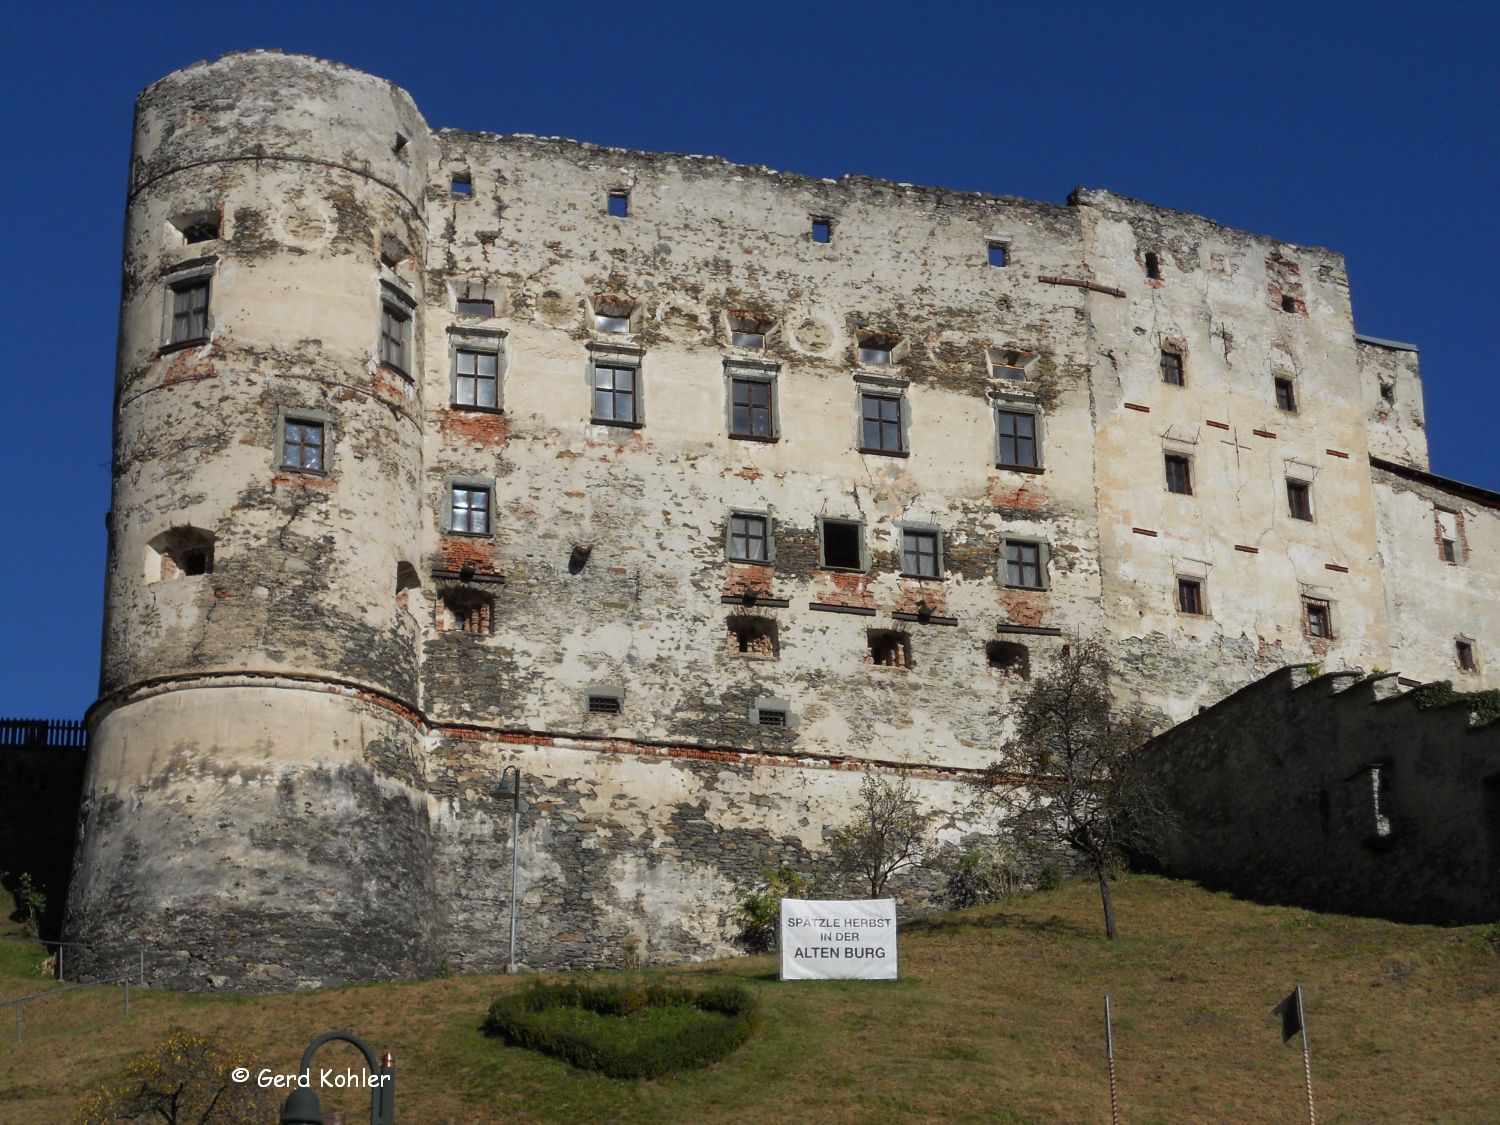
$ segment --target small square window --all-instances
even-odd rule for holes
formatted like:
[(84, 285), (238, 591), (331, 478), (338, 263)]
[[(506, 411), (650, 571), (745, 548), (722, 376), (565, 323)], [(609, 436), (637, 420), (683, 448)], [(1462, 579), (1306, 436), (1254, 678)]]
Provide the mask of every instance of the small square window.
[(867, 660), (872, 666), (899, 668), (907, 669), (913, 667), (912, 648), (909, 635), (903, 632), (891, 630), (870, 630), (867, 634)]
[(940, 551), (940, 533), (935, 530), (920, 530), (905, 528), (902, 532), (902, 574), (909, 577), (936, 579), (940, 577), (941, 568)]
[(904, 434), (902, 401), (899, 395), (861, 393), (861, 451), (879, 453), (902, 453), (906, 451)]
[(1282, 295), (1280, 302), (1281, 310), (1288, 313), (1296, 313), (1298, 310), (1298, 305), (1296, 299), (1290, 295)]
[(1204, 583), (1199, 579), (1183, 577), (1178, 577), (1176, 581), (1177, 593), (1177, 605), (1180, 613), (1193, 615), (1207, 615)]
[(729, 523), (728, 557), (731, 561), (761, 563), (770, 562), (770, 520), (764, 515), (741, 513), (732, 513)]
[(175, 344), (204, 339), (208, 337), (208, 313), (210, 282), (208, 278), (204, 277), (180, 283), (171, 288), (171, 314), (170, 343)]
[(1020, 541), (1007, 541), (1003, 546), (1006, 586), (1039, 589), (1043, 588), (1045, 572), (1044, 554), (1042, 544)]
[(472, 177), (468, 171), (452, 173), (450, 184), (451, 194), (457, 197), (467, 197), (472, 195), (473, 189)]
[(867, 365), (876, 366), (886, 366), (892, 364), (892, 351), (889, 347), (861, 345), (858, 350), (859, 363)]
[(749, 350), (764, 350), (766, 341), (765, 333), (748, 331), (732, 330), (731, 339), (732, 346)]
[(1028, 411), (997, 410), (996, 414), (999, 445), (998, 456), (998, 466), (1005, 467), (1040, 468), (1040, 462), (1036, 415)]
[(986, 661), (988, 666), (1006, 678), (1026, 680), (1030, 677), (1029, 651), (1026, 646), (1013, 642), (993, 641), (986, 644)]
[(1457, 665), (1460, 670), (1467, 673), (1476, 673), (1478, 669), (1473, 642), (1463, 639), (1455, 639), (1455, 656)]
[(409, 373), (409, 351), (411, 319), (407, 311), (389, 302), (383, 302), (381, 318), (380, 361), (404, 374)]
[(498, 408), (498, 367), (499, 357), (497, 353), (460, 349), (455, 352), (454, 404), (486, 408)]
[(325, 466), (325, 426), (323, 422), (287, 417), (283, 420), (282, 468), (322, 472)]
[(1178, 494), (1189, 495), (1193, 493), (1191, 474), (1191, 459), (1185, 455), (1168, 453), (1164, 457), (1166, 484), (1169, 491)]
[(1274, 381), (1276, 404), (1280, 409), (1290, 412), (1295, 412), (1298, 410), (1294, 383), (1292, 379), (1283, 377), (1276, 377)]
[(609, 216), (622, 219), (629, 216), (629, 192), (624, 190), (613, 190), (608, 193), (607, 210)]
[(608, 424), (635, 425), (639, 423), (637, 386), (637, 369), (632, 366), (608, 364), (595, 364), (593, 371), (593, 421)]
[(865, 566), (863, 546), (863, 526), (860, 522), (832, 519), (821, 519), (820, 526), (821, 565), (828, 569), (863, 570)]
[(596, 313), (594, 317), (595, 329), (600, 332), (615, 334), (629, 334), (631, 329), (629, 316), (612, 315)]
[(996, 268), (1003, 268), (1008, 265), (1009, 253), (1009, 248), (1006, 243), (997, 241), (988, 241), (987, 246), (987, 254), (988, 266)]
[(461, 298), (456, 301), (456, 312), (458, 316), (470, 317), (493, 318), (495, 314), (495, 301), (488, 299), (479, 299)]
[(766, 617), (752, 616), (731, 616), (727, 622), (728, 647), (730, 654), (761, 659), (776, 659), (779, 654), (777, 621)]
[(784, 728), (789, 727), (789, 715), (787, 709), (771, 706), (761, 706), (756, 708), (756, 716), (757, 726)]
[(1310, 638), (1331, 639), (1333, 635), (1330, 603), (1326, 600), (1303, 598), (1305, 616), (1305, 632)]
[(590, 714), (611, 715), (617, 715), (622, 713), (622, 700), (619, 696), (598, 694), (588, 694), (587, 699), (587, 709)]
[(825, 217), (815, 217), (811, 221), (811, 236), (812, 242), (826, 244), (831, 242), (831, 220)]
[(1162, 350), (1160, 354), (1160, 368), (1163, 382), (1177, 386), (1185, 386), (1185, 374), (1182, 354), (1168, 350)]
[(1313, 517), (1311, 499), (1311, 485), (1306, 482), (1294, 480), (1287, 480), (1286, 485), (1289, 513), (1292, 518), (1305, 521), (1312, 521)]
[(758, 378), (730, 377), (731, 408), (730, 413), (730, 436), (773, 441), (776, 437), (774, 409), (775, 384), (773, 380)]
[(451, 490), (449, 531), (460, 534), (490, 535), (490, 490), (486, 488), (455, 486)]

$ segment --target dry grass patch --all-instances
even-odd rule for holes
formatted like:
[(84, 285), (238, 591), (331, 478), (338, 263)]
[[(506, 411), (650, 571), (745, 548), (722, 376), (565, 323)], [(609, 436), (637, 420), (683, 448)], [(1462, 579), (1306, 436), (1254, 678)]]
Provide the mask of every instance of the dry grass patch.
[[(547, 975), (551, 980), (743, 984), (761, 999), (762, 1028), (744, 1046), (716, 1065), (650, 1082), (617, 1081), (484, 1038), (479, 1027), (495, 994), (527, 986), (527, 979), (493, 976), (353, 987), (302, 995), (249, 998), (190, 996), (152, 991), (132, 1000), (132, 1019), (123, 1021), (117, 987), (49, 999), (28, 1020), (28, 1040), (19, 1048), (0, 1041), (0, 1121), (64, 1122), (92, 1088), (176, 1028), (240, 1043), (245, 1066), (292, 1071), (305, 1044), (320, 1031), (344, 1026), (397, 1056), (399, 1118), (427, 1123), (512, 1121), (754, 1121), (802, 1117), (814, 1103), (825, 1120), (1108, 1121), (1108, 1091), (1102, 1051), (1102, 996), (1114, 995), (1122, 1102), (1130, 1122), (1295, 1120), (1303, 1112), (1300, 1054), (1282, 1044), (1270, 1008), (1297, 982), (1305, 989), (1321, 1121), (1488, 1120), (1500, 1100), (1500, 955), (1482, 927), (1443, 929), (1262, 907), (1164, 879), (1131, 875), (1116, 885), (1122, 937), (1112, 944), (1102, 937), (1097, 889), (1086, 883), (912, 924), (902, 933), (900, 982), (776, 983), (772, 957), (743, 958), (676, 972)], [(368, 1099), (328, 1090), (323, 1105), (357, 1120)], [(332, 1046), (319, 1056), (321, 1066), (355, 1062)], [(0, 977), (0, 997), (23, 991), (12, 977)]]

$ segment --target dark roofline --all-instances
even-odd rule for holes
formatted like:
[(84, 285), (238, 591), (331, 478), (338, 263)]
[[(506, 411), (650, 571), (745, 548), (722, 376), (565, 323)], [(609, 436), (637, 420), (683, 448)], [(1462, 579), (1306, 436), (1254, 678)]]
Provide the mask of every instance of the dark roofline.
[(1372, 467), (1469, 499), (1484, 506), (1500, 510), (1500, 493), (1417, 469), (1370, 455), (1370, 463)]
[(1356, 332), (1354, 337), (1357, 342), (1395, 350), (1400, 350), (1414, 352), (1420, 352), (1419, 347), (1415, 344), (1397, 341), (1366, 335)]

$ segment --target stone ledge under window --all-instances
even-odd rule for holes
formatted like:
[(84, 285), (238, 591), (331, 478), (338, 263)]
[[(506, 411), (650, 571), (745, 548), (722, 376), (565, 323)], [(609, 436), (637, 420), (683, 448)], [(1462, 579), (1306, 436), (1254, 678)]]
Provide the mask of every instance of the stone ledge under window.
[(409, 383), (414, 383), (414, 377), (406, 370), (388, 361), (380, 361), (378, 365), (379, 369), (389, 371), (396, 374)]
[(1015, 465), (1000, 463), (996, 463), (995, 468), (1000, 470), (1037, 475), (1044, 473), (1044, 467), (1038, 466)]
[(449, 325), (446, 329), (447, 334), (454, 336), (471, 337), (477, 337), (497, 340), (506, 338), (508, 334), (506, 330), (472, 325)]
[(617, 428), (636, 429), (644, 428), (645, 423), (641, 421), (629, 421), (592, 418), (589, 420), (591, 425), (605, 426)]
[(892, 618), (896, 620), (943, 626), (958, 626), (958, 618), (945, 616), (929, 615), (924, 616), (918, 613), (905, 611), (897, 611), (892, 613)]
[(205, 345), (210, 343), (210, 337), (204, 336), (187, 340), (177, 341), (159, 346), (157, 350), (158, 356)]
[(1062, 630), (1057, 627), (1031, 626), (1001, 623), (996, 625), (996, 632), (1004, 634), (1018, 634), (1048, 636), (1062, 637)]
[(208, 270), (217, 266), (220, 257), (216, 254), (185, 259), (162, 267), (159, 275), (164, 278), (177, 274), (193, 270)]
[(757, 607), (776, 608), (788, 608), (790, 604), (789, 600), (785, 598), (774, 598), (753, 596), (747, 600), (744, 595), (722, 595), (721, 604), (752, 605)]
[(837, 613), (870, 616), (876, 615), (877, 610), (867, 607), (842, 605), (834, 603), (808, 602), (809, 610)]
[[(507, 581), (503, 575), (476, 571), (466, 577), (462, 571), (447, 569), (434, 569), (430, 572), (433, 579), (448, 580), (455, 580), (476, 583), (502, 585)], [(455, 532), (444, 533), (462, 535), (469, 533)]]
[(475, 404), (449, 403), (449, 409), (469, 413), (476, 413), (496, 415), (504, 415), (505, 409), (500, 406), (487, 406)]
[(910, 451), (906, 450), (888, 450), (863, 447), (859, 447), (857, 452), (867, 455), (873, 455), (893, 457), (906, 458), (910, 456)]
[(755, 435), (742, 433), (730, 432), (728, 435), (731, 439), (764, 443), (775, 443), (779, 441), (779, 436), (775, 436)]

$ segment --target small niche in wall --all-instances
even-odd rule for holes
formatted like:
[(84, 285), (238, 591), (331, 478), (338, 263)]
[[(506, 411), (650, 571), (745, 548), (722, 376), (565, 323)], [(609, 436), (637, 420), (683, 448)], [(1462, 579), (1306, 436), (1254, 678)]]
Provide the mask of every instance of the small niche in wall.
[(168, 222), (171, 239), (180, 245), (191, 245), (216, 240), (221, 237), (221, 216), (218, 210), (201, 210), (174, 215)]
[(437, 627), (440, 632), (459, 632), (472, 635), (489, 636), (492, 630), (494, 598), (476, 591), (465, 589), (446, 590), (438, 599), (437, 612)]
[(906, 633), (894, 630), (870, 630), (867, 635), (867, 662), (876, 667), (909, 668), (913, 667), (913, 660), (910, 636)]
[(736, 615), (728, 618), (727, 633), (728, 648), (731, 654), (763, 659), (777, 659), (779, 652), (777, 621), (769, 618), (750, 615)]
[(1028, 648), (1020, 643), (1001, 641), (992, 641), (986, 644), (986, 658), (988, 667), (1001, 676), (1008, 679), (1027, 680), (1030, 676), (1030, 661)]
[(145, 580), (149, 582), (166, 581), (212, 573), (214, 566), (214, 536), (209, 532), (189, 525), (170, 529), (154, 537), (147, 545), (145, 565)]

